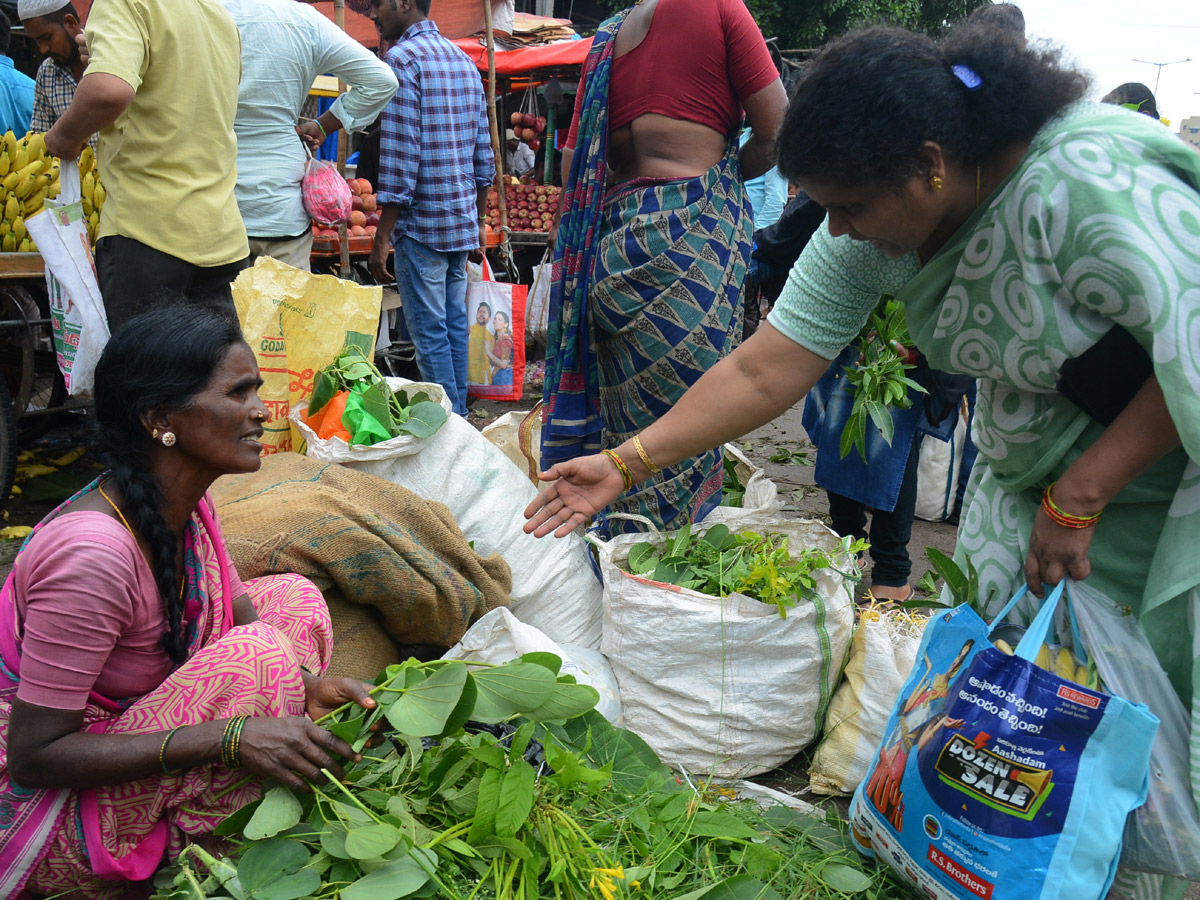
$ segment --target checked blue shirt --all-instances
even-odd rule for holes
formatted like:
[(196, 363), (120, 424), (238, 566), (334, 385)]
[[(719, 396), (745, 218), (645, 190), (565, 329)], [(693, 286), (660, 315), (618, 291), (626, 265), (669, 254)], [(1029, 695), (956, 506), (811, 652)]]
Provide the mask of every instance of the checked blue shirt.
[(477, 188), (491, 186), (495, 172), (485, 97), (478, 69), (460, 49), (440, 35), (433, 21), (425, 20), (410, 26), (386, 57), (399, 82), (398, 92), (383, 112), (378, 197), (380, 204), (397, 204), (401, 210), (392, 238), (393, 244), (406, 235), (440, 252), (470, 250), (479, 247)]

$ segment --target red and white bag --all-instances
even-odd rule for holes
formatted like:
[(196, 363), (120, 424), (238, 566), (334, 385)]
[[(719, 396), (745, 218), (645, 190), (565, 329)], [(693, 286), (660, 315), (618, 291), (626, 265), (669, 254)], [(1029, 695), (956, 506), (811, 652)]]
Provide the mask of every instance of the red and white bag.
[(332, 162), (316, 159), (309, 150), (309, 158), (301, 184), (303, 205), (313, 220), (325, 225), (334, 226), (348, 220), (352, 209), (352, 193), (348, 184)]
[(468, 320), (468, 395), (497, 400), (516, 401), (522, 399), (525, 365), (525, 323), (527, 286), (494, 281), (486, 257), (483, 263), (483, 281), (468, 283), (466, 294), (466, 309)]

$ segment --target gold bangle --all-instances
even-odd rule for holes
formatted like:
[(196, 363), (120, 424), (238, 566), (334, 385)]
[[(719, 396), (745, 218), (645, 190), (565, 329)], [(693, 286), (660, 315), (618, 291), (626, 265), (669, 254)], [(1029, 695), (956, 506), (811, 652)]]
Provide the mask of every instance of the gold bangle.
[(160, 746), (159, 757), (160, 768), (164, 775), (170, 776), (176, 774), (167, 765), (165, 761), (165, 755), (169, 743), (174, 736), (183, 726), (181, 725), (170, 729), (166, 734)]
[(645, 450), (640, 439), (640, 435), (635, 435), (632, 439), (633, 445), (642, 463), (649, 471), (652, 475), (657, 474), (662, 471), (661, 467), (654, 464)]

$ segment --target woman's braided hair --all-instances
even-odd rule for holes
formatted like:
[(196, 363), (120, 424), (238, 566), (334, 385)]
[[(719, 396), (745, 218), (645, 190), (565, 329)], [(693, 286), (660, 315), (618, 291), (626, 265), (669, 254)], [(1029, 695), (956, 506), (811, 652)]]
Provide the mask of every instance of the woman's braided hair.
[[(1017, 139), (1031, 139), (1047, 121), (1084, 95), (1089, 83), (1085, 75), (1064, 66), (1057, 48), (1026, 42), (1024, 34), (985, 19), (975, 19), (953, 31), (939, 43), (923, 35), (897, 28), (875, 27), (853, 32), (829, 44), (809, 63), (795, 89), (777, 141), (779, 171), (790, 180), (807, 179), (849, 187), (872, 186), (895, 191), (919, 173), (919, 152), (927, 140), (938, 143), (947, 157), (972, 165)], [(966, 66), (980, 81), (973, 90), (952, 72), (954, 66)]]
[(94, 397), (96, 424), (93, 436), (94, 448), (122, 495), (122, 511), (149, 548), (151, 568), (166, 608), (168, 627), (161, 644), (174, 663), (184, 662), (187, 650), (182, 625), (183, 602), (178, 590), (179, 576), (176, 566), (177, 534), (169, 528), (162, 514), (163, 492), (148, 466), (147, 450), (154, 440), (143, 426), (143, 417), (158, 407), (170, 412), (188, 408), (209, 382), (231, 346), (244, 340), (237, 322), (193, 303), (167, 303), (130, 319), (113, 334), (96, 367)]

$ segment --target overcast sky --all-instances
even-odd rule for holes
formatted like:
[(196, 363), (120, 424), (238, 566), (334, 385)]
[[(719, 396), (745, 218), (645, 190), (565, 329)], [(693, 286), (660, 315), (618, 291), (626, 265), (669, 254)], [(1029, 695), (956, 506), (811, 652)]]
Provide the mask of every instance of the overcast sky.
[(1074, 61), (1094, 75), (1093, 92), (1094, 100), (1123, 82), (1138, 81), (1153, 89), (1159, 68), (1132, 60), (1136, 59), (1167, 63), (1189, 58), (1193, 61), (1162, 66), (1157, 97), (1160, 115), (1170, 120), (1172, 130), (1177, 131), (1182, 118), (1200, 114), (1200, 19), (1200, 0), (1016, 0), (1026, 17), (1028, 34), (1048, 38), (1065, 46)]

